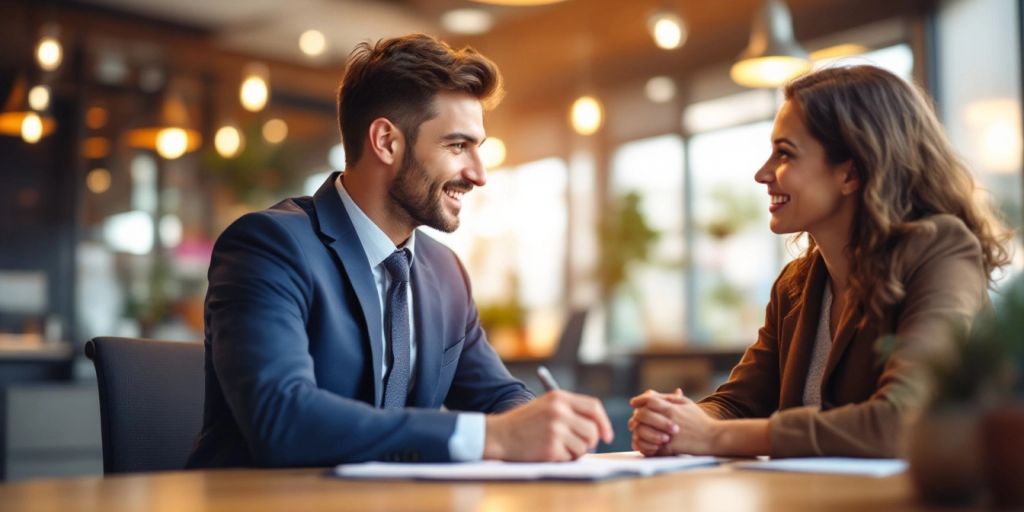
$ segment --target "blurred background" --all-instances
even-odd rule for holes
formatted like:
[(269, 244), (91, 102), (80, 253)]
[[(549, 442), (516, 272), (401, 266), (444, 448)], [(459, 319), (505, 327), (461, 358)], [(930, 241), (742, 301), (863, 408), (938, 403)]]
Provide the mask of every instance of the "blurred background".
[(927, 89), (954, 144), (1013, 228), (1022, 221), (1021, 0), (632, 0), (497, 1), (441, 0), (150, 0), (0, 1), (0, 365), (0, 480), (102, 472), (93, 365), (82, 356), (82, 344), (93, 336), (116, 335), (199, 342), (209, 254), (219, 233), (237, 217), (292, 195), (310, 194), (345, 161), (336, 120), (335, 94), (349, 52), (357, 42), (422, 31), (458, 46), (471, 45), (498, 63), (506, 81), (507, 98), (486, 116), (488, 185), (466, 196), (461, 228), (453, 234), (431, 233), (456, 250), (469, 270), (482, 321), (496, 350), (536, 390), (531, 371), (539, 362), (551, 365), (566, 386), (599, 395), (620, 424), (628, 413), (625, 398), (644, 389), (682, 387), (697, 398), (714, 388), (756, 336), (774, 277), (804, 245), (769, 232), (766, 191), (752, 177), (770, 151), (769, 137), (781, 82), (812, 67), (873, 62)]

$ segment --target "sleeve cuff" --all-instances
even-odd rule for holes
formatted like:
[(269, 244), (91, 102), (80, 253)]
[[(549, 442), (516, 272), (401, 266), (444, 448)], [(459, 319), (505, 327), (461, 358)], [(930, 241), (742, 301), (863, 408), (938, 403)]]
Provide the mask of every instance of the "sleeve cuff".
[(469, 461), (480, 461), (483, 457), (486, 425), (484, 413), (458, 413), (454, 431), (448, 442), (449, 453), (451, 460), (460, 462)]

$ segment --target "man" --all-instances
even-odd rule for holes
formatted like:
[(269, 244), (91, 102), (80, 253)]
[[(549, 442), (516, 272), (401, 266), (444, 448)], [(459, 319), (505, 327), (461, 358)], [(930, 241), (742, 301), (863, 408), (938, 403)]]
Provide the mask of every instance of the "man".
[(478, 150), (485, 137), (482, 109), (501, 99), (501, 79), (494, 64), (471, 49), (455, 50), (426, 35), (413, 35), (358, 46), (351, 56), (339, 95), (339, 119), (347, 156), (347, 171), (332, 175), (313, 197), (290, 198), (267, 210), (242, 216), (220, 236), (213, 253), (206, 304), (206, 397), (204, 424), (188, 463), (190, 467), (327, 465), (370, 460), (431, 461), (494, 459), (555, 461), (575, 459), (614, 434), (598, 400), (565, 392), (548, 393), (537, 399), (506, 371), (482, 332), (464, 268), (450, 250), (414, 229), (422, 224), (450, 232), (458, 226), (462, 196), (486, 181)]

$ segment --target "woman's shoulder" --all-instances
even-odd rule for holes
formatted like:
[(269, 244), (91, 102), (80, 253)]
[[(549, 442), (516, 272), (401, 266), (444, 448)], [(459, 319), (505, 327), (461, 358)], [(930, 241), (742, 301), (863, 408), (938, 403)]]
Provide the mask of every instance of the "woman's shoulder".
[(974, 250), (980, 254), (981, 248), (979, 239), (960, 218), (951, 214), (934, 214), (922, 218), (910, 223), (905, 234), (899, 237), (896, 245), (898, 256), (911, 259), (920, 259), (931, 254), (943, 253), (953, 250)]

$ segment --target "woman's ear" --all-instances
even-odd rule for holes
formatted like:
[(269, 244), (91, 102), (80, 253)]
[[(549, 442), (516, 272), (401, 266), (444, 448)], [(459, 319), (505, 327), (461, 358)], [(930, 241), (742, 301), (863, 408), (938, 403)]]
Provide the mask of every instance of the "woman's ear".
[(380, 117), (371, 122), (368, 129), (368, 148), (373, 155), (380, 161), (386, 165), (392, 165), (397, 162), (401, 161), (399, 157), (404, 143), (404, 139), (402, 133), (395, 124), (386, 118)]
[(850, 195), (858, 191), (861, 185), (860, 174), (854, 166), (852, 160), (848, 160), (838, 165), (836, 169), (838, 178), (841, 179), (840, 193), (844, 195)]

